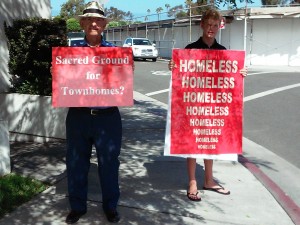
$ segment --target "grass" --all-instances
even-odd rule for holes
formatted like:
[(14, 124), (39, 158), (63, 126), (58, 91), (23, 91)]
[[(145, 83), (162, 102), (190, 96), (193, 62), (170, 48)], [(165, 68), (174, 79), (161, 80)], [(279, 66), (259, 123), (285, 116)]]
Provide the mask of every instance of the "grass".
[(11, 212), (19, 206), (33, 198), (34, 196), (43, 191), (47, 188), (47, 185), (37, 180), (27, 177), (23, 177), (19, 175), (15, 174), (9, 174), (0, 178), (0, 219), (7, 213)]

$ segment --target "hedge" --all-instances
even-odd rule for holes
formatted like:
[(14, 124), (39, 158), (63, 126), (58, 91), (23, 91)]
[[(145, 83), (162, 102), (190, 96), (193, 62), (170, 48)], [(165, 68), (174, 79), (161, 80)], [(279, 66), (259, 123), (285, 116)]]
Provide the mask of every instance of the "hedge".
[(8, 68), (11, 75), (11, 92), (26, 94), (47, 95), (51, 95), (52, 91), (52, 78), (50, 73), (50, 69), (52, 58), (52, 47), (59, 46), (67, 46), (67, 29), (65, 20), (59, 19), (50, 20), (39, 18), (31, 18), (27, 19), (22, 19), (14, 20), (12, 26), (9, 26), (4, 22), (5, 33), (8, 41), (9, 57)]

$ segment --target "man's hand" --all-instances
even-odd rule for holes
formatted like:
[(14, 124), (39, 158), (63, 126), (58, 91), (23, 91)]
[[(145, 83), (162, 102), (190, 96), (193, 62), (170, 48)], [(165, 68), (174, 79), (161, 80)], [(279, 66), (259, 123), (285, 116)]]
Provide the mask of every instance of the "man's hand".
[(244, 68), (240, 70), (240, 74), (244, 77), (246, 77), (248, 73), (248, 71), (247, 67), (244, 67)]
[(176, 66), (173, 60), (171, 59), (169, 62), (168, 66), (169, 70), (174, 70), (172, 69), (176, 68)]

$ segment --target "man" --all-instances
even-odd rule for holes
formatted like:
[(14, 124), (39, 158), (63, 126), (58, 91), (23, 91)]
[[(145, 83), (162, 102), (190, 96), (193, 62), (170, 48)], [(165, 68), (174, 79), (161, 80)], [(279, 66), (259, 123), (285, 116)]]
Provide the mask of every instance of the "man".
[[(202, 16), (201, 23), (200, 25), (203, 31), (202, 36), (195, 42), (188, 44), (184, 49), (204, 49), (225, 50), (226, 48), (218, 43), (215, 38), (219, 30), (222, 19), (221, 14), (217, 10), (213, 9), (207, 9)], [(213, 178), (213, 160), (204, 159), (205, 172), (204, 185), (203, 189), (225, 195), (229, 195), (230, 191), (219, 185)], [(187, 197), (192, 201), (202, 201), (198, 191), (196, 177), (196, 158), (187, 158), (187, 166), (189, 181), (189, 187), (187, 193)], [(169, 69), (172, 70), (176, 66), (173, 60), (170, 60), (169, 65)], [(244, 76), (248, 75), (247, 74), (247, 70), (244, 69), (239, 72)]]
[[(120, 114), (117, 107), (75, 108), (69, 108), (66, 120), (67, 153), (66, 160), (68, 183), (68, 191), (71, 210), (66, 219), (66, 223), (71, 224), (77, 222), (87, 211), (88, 171), (89, 173), (92, 144), (96, 148), (98, 163), (98, 173), (101, 185), (102, 193), (103, 210), (109, 222), (117, 222), (121, 219), (116, 209), (120, 194), (118, 179), (119, 163), (118, 157), (120, 153), (122, 134), (122, 126)], [(82, 15), (79, 16), (80, 24), (85, 33), (85, 41), (81, 47), (112, 47), (114, 45), (103, 40), (101, 34), (105, 28), (108, 22), (103, 9), (97, 2), (92, 1), (87, 4)]]

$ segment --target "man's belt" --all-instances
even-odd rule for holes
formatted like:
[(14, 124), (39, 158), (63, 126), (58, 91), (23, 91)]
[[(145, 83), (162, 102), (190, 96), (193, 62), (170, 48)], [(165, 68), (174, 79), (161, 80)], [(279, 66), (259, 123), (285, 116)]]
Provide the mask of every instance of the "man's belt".
[(100, 115), (111, 114), (117, 111), (118, 108), (117, 107), (101, 108), (93, 108), (81, 107), (77, 107), (79, 108), (75, 108), (73, 109), (78, 109), (78, 110), (91, 115)]

